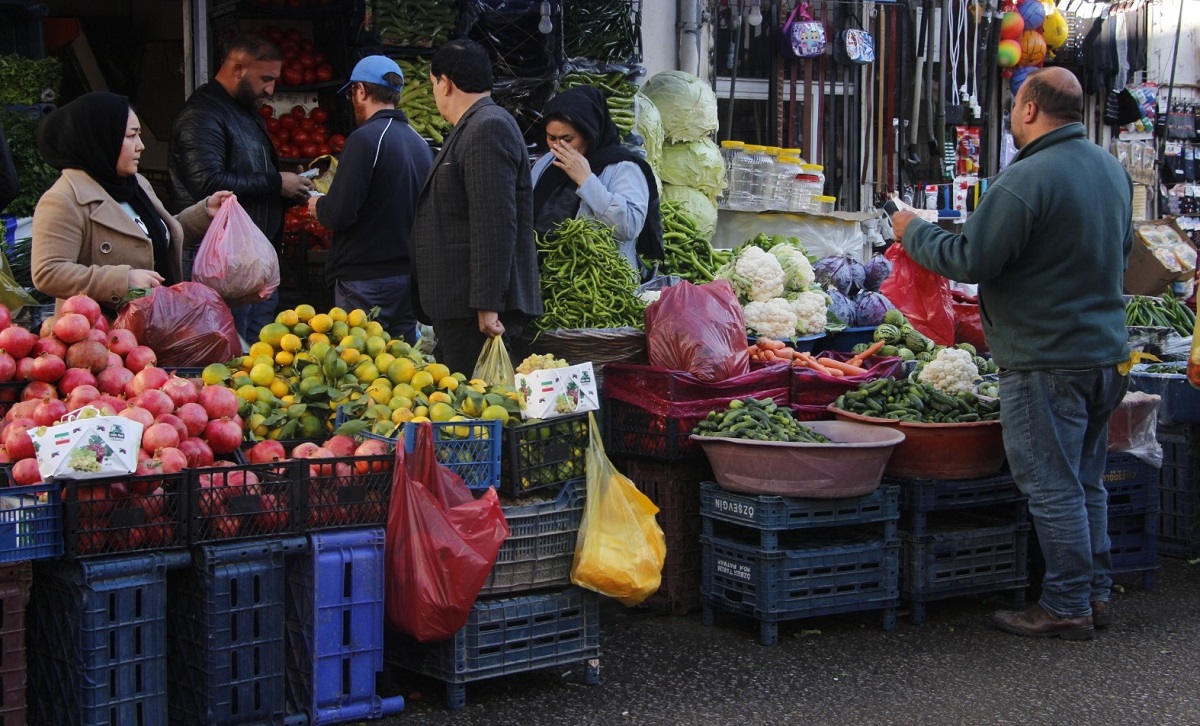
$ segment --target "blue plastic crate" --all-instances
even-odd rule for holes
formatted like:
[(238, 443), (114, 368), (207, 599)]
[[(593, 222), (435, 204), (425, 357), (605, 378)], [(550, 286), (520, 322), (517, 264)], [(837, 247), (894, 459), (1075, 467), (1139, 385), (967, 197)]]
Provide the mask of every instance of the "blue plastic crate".
[(885, 477), (883, 482), (900, 486), (900, 508), (903, 513), (917, 512), (924, 513), (937, 511), (956, 510), (1022, 501), (1026, 498), (1017, 487), (1011, 473), (1006, 471), (993, 476), (963, 480), (954, 480), (915, 478)]
[[(468, 422), (430, 422), (433, 428), (435, 449), (438, 461), (459, 476), (470, 489), (483, 489), (500, 486), (502, 422), (498, 420), (472, 420)], [(411, 453), (415, 446), (417, 424), (405, 423), (403, 431), (406, 453)], [(377, 439), (395, 444), (396, 438), (383, 437), (364, 431), (361, 436)]]
[(384, 529), (376, 528), (310, 534), (310, 554), (293, 558), (288, 567), (287, 634), (290, 655), (287, 668), (288, 700), (295, 710), (306, 713), (310, 724), (328, 724), (379, 718), (403, 711), (404, 697), (380, 698), (376, 692), (376, 676), (383, 668), (384, 606)]
[(1200, 391), (1190, 385), (1186, 375), (1186, 364), (1181, 363), (1179, 374), (1169, 374), (1151, 373), (1134, 369), (1129, 376), (1129, 391), (1159, 395), (1161, 400), (1157, 409), (1157, 420), (1159, 424), (1183, 424), (1200, 422)]
[(586, 481), (580, 478), (564, 484), (555, 500), (521, 505), (510, 505), (503, 508), (510, 532), (500, 549), (495, 563), (479, 594), (480, 598), (546, 588), (569, 586), (578, 530), (586, 498)]
[(1106, 469), (1102, 481), (1108, 493), (1108, 509), (1110, 517), (1131, 514), (1140, 514), (1159, 509), (1159, 499), (1157, 491), (1159, 470), (1128, 454), (1118, 453), (1108, 455)]
[(761, 495), (757, 496), (727, 491), (712, 482), (703, 482), (700, 486), (701, 516), (761, 530), (780, 531), (824, 527), (837, 527), (897, 520), (899, 515), (897, 486), (882, 486), (866, 496), (837, 499), (816, 499)]
[(861, 343), (869, 345), (872, 341), (876, 326), (858, 326), (856, 327), (848, 327), (840, 331), (828, 334), (814, 346), (814, 352), (820, 352), (830, 350), (849, 353), (854, 346)]
[(59, 485), (43, 483), (24, 487), (6, 486), (0, 490), (0, 563), (56, 558), (62, 555), (64, 546)]
[(30, 561), (0, 565), (0, 724), (23, 724), (26, 720), (26, 685), (27, 681), (25, 613), (29, 598), (32, 575)]
[(1158, 481), (1160, 508), (1158, 538), (1158, 554), (1189, 559), (1200, 557), (1200, 424), (1167, 425), (1159, 423), (1157, 437), (1163, 448), (1164, 458)]
[(778, 641), (778, 622), (824, 615), (884, 609), (883, 626), (885, 631), (893, 630), (898, 599), (898, 540), (885, 540), (866, 530), (845, 529), (840, 536), (827, 536), (810, 540), (794, 539), (788, 542), (789, 548), (779, 551), (765, 551), (753, 544), (719, 537), (702, 537), (703, 572), (701, 590), (704, 624), (712, 625), (715, 610), (750, 616), (760, 621), (760, 643), (770, 646)]
[(184, 552), (124, 555), (73, 562), (49, 561), (35, 563), (28, 618), (29, 722), (47, 724), (147, 724), (168, 722), (167, 654), (167, 570), (186, 566), (189, 556)]
[(1152, 589), (1154, 584), (1154, 574), (1157, 569), (1157, 538), (1158, 512), (1154, 511), (1148, 513), (1110, 516), (1108, 528), (1111, 543), (1112, 573), (1117, 574), (1141, 573), (1143, 577), (1143, 589), (1148, 590)]
[(599, 600), (596, 594), (574, 587), (560, 591), (476, 602), (465, 626), (449, 639), (435, 643), (422, 644), (409, 637), (394, 632), (389, 635), (387, 659), (390, 664), (443, 681), (447, 684), (447, 698), (449, 709), (465, 707), (465, 684), (477, 680), (565, 665), (585, 663), (585, 683), (593, 684), (599, 681)]
[(170, 724), (223, 724), (269, 722), (282, 719), (286, 709), (285, 682), (285, 556), (307, 550), (305, 537), (297, 536), (281, 539), (265, 539), (195, 547), (193, 567), (168, 573), (170, 596), (168, 615), (170, 627), (167, 640)]

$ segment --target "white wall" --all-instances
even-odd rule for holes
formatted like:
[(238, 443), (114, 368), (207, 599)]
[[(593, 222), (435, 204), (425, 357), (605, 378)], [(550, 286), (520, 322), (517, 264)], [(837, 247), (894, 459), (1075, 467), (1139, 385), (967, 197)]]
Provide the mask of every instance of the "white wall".
[[(678, 60), (681, 37), (679, 26), (679, 0), (643, 0), (642, 25), (644, 65), (647, 71), (647, 78), (661, 71), (680, 69)], [(711, 41), (711, 24), (704, 21), (698, 31), (701, 42), (699, 53), (699, 66), (681, 69), (707, 79), (709, 75), (709, 57)], [(698, 2), (703, 16), (702, 21), (706, 18), (710, 0), (686, 0), (690, 2)]]
[[(1147, 79), (1166, 85), (1170, 80), (1176, 26), (1180, 26), (1179, 50), (1175, 65), (1175, 84), (1194, 87), (1182, 89), (1184, 98), (1196, 98), (1200, 93), (1196, 86), (1200, 86), (1200, 0), (1158, 0), (1150, 5), (1149, 39), (1147, 63)], [(1180, 2), (1184, 2), (1182, 23), (1179, 24)], [(1165, 102), (1165, 96), (1160, 94), (1160, 102)], [(1177, 88), (1176, 97), (1181, 95)]]

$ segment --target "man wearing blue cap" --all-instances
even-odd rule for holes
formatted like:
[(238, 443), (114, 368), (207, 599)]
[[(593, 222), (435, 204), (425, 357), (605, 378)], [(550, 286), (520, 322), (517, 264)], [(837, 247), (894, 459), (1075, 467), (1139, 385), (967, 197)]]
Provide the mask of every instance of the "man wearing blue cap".
[(347, 137), (328, 196), (314, 196), (308, 201), (310, 213), (334, 234), (325, 269), (326, 281), (334, 288), (335, 304), (345, 310), (380, 308), (379, 321), (393, 337), (401, 336), (410, 343), (416, 341), (416, 319), (411, 304), (409, 247), (417, 197), (432, 164), (432, 153), (426, 142), (409, 126), (406, 116), (395, 107), (405, 79), (396, 62), (384, 56), (367, 56), (356, 65), (347, 84), (341, 89), (352, 105), (358, 128)]

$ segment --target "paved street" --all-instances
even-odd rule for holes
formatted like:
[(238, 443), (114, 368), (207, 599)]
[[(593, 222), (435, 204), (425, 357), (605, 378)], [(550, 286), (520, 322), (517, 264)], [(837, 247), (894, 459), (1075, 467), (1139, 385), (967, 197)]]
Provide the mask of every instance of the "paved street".
[(1041, 641), (1004, 634), (985, 625), (988, 612), (1008, 605), (1011, 597), (971, 598), (931, 604), (924, 625), (911, 625), (903, 615), (894, 633), (882, 633), (876, 612), (784, 623), (777, 647), (759, 646), (755, 621), (719, 614), (715, 627), (703, 627), (699, 613), (671, 618), (606, 603), (602, 610), (600, 685), (581, 685), (581, 667), (510, 676), (467, 685), (467, 708), (454, 713), (445, 709), (442, 685), (402, 674), (384, 693), (401, 693), (410, 698), (406, 712), (385, 722), (394, 725), (613, 724), (1090, 724), (1200, 724), (1200, 566), (1161, 557), (1156, 587), (1150, 592), (1140, 590), (1140, 578), (1120, 578), (1126, 592), (1114, 595), (1119, 621), (1091, 642)]

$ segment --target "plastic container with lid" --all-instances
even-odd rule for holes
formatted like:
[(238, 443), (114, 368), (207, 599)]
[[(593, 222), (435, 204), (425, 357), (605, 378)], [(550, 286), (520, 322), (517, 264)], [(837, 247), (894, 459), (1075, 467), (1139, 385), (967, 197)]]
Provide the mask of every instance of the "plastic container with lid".
[(733, 162), (739, 153), (741, 153), (745, 146), (744, 142), (733, 140), (725, 140), (720, 143), (725, 173), (725, 183), (723, 187), (722, 192), (717, 201), (720, 205), (727, 206), (730, 192), (730, 188), (732, 185)]
[(796, 177), (801, 171), (801, 163), (798, 157), (782, 155), (777, 160), (775, 178), (776, 180), (769, 206), (772, 210), (781, 211), (792, 211), (793, 194), (796, 184)]
[(764, 146), (756, 145), (745, 145), (742, 150), (733, 160), (729, 197), (726, 205), (731, 209), (750, 211), (757, 211), (761, 209), (761, 196), (763, 184), (763, 174), (773, 163), (767, 154)]
[(818, 195), (813, 198), (816, 205), (815, 211), (827, 214), (833, 212), (836, 204), (836, 197), (825, 195)]

